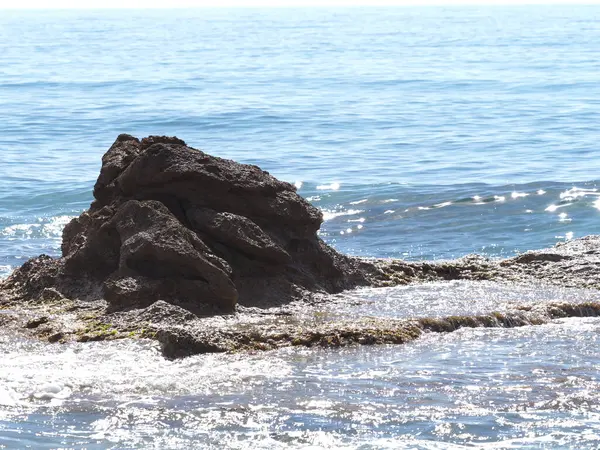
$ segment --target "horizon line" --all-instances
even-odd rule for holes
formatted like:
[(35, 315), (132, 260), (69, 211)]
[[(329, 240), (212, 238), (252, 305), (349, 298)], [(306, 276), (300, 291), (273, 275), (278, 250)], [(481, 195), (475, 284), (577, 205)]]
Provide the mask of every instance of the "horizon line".
[(389, 7), (437, 7), (470, 6), (484, 7), (491, 6), (556, 6), (560, 5), (583, 6), (600, 5), (600, 0), (585, 0), (572, 2), (568, 0), (531, 0), (527, 1), (511, 0), (494, 0), (490, 1), (472, 0), (383, 0), (376, 1), (358, 0), (290, 0), (285, 2), (274, 0), (223, 0), (217, 7), (211, 0), (120, 0), (94, 0), (86, 2), (75, 0), (23, 0), (19, 1), (9, 0), (0, 0), (0, 10), (109, 10), (146, 9), (150, 10), (215, 9), (280, 9), (297, 8), (301, 9), (314, 8), (350, 8), (361, 7), (366, 8)]

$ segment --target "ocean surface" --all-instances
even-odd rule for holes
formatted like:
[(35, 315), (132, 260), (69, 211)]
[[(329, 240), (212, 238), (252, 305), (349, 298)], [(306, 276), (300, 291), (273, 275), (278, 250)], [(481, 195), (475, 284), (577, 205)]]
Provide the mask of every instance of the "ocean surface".
[[(600, 19), (600, 6), (295, 9), (219, 9), (164, 11), (0, 11), (0, 277), (40, 252), (58, 256), (63, 226), (88, 207), (102, 156), (119, 133), (174, 135), (211, 154), (256, 165), (298, 186), (300, 193), (324, 211), (321, 237), (342, 252), (356, 255), (412, 259), (447, 259), (473, 253), (499, 258), (597, 232), (600, 215)], [(600, 359), (597, 353), (600, 319), (569, 319), (543, 326), (431, 334), (409, 345), (325, 350), (292, 349), (254, 354), (199, 356), (174, 362), (164, 360), (153, 342), (135, 342), (53, 345), (16, 339), (0, 330), (0, 449), (209, 448), (600, 448)], [(458, 314), (523, 301), (599, 299), (596, 292), (457, 283), (355, 292), (360, 314), (393, 316)]]

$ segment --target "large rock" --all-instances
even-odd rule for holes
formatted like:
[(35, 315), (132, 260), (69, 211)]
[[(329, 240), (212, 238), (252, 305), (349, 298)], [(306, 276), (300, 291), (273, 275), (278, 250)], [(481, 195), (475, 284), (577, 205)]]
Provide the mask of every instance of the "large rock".
[(89, 300), (105, 299), (113, 311), (142, 308), (161, 300), (198, 314), (232, 311), (238, 302), (246, 306), (275, 306), (305, 297), (313, 292), (332, 293), (368, 283), (361, 271), (359, 262), (338, 253), (320, 240), (316, 233), (322, 222), (322, 213), (297, 194), (294, 186), (278, 180), (257, 167), (211, 156), (189, 147), (179, 138), (153, 136), (140, 140), (128, 135), (120, 135), (102, 159), (102, 167), (94, 189), (95, 200), (87, 211), (67, 225), (63, 233), (62, 256), (59, 260), (47, 258), (37, 259), (17, 270), (4, 285), (20, 291), (22, 297), (38, 297), (45, 288), (53, 288), (68, 297)]

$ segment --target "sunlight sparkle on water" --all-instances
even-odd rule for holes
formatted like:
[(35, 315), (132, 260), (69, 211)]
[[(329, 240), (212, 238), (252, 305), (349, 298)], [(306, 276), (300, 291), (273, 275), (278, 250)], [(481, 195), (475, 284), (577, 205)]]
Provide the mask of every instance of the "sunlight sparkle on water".
[(587, 189), (574, 187), (566, 191), (560, 193), (560, 198), (566, 200), (572, 200), (589, 195), (593, 195), (596, 196), (600, 195), (597, 191), (597, 189)]
[(333, 182), (333, 183), (325, 185), (318, 185), (316, 188), (316, 189), (321, 190), (339, 190), (340, 186), (341, 186), (339, 182)]
[(511, 194), (511, 198), (514, 199), (530, 196), (529, 195), (528, 193), (518, 192), (512, 192)]
[(342, 211), (336, 210), (324, 210), (322, 211), (323, 215), (323, 220), (326, 221), (331, 220), (337, 217), (351, 215), (356, 215), (364, 212), (364, 210), (355, 210), (352, 209), (348, 210), (340, 210)]
[(74, 217), (65, 215), (50, 218), (42, 217), (37, 219), (38, 223), (30, 223), (10, 225), (0, 230), (0, 238), (11, 239), (50, 238), (60, 239), (62, 236), (62, 230)]
[(554, 212), (560, 208), (570, 205), (570, 203), (565, 203), (567, 204), (562, 204), (558, 205), (554, 204), (549, 205), (545, 210), (545, 211), (550, 212)]
[(559, 214), (559, 221), (562, 222), (570, 222), (572, 219), (568, 217), (568, 214), (563, 212)]

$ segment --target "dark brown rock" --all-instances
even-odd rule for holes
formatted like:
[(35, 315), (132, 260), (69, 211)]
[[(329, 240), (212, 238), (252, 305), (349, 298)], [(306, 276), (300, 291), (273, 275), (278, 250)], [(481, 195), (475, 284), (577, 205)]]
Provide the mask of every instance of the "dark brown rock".
[(41, 316), (43, 317), (36, 318), (31, 320), (26, 323), (25, 328), (29, 329), (33, 329), (38, 327), (49, 322), (49, 318), (45, 316)]
[(60, 332), (56, 332), (48, 336), (48, 342), (53, 343), (54, 343), (58, 342), (65, 337), (64, 333)]
[(250, 256), (279, 264), (289, 264), (292, 260), (291, 256), (266, 233), (257, 225), (248, 218), (230, 213), (220, 213), (208, 208), (193, 208), (187, 211), (187, 217), (193, 229), (208, 235), (216, 241), (222, 243)]
[(163, 204), (155, 201), (138, 201), (132, 200), (122, 204), (112, 220), (121, 240), (119, 267), (117, 271), (119, 276), (139, 275), (155, 281), (151, 282), (158, 287), (157, 295), (151, 297), (145, 289), (148, 303), (169, 295), (169, 290), (177, 294), (176, 301), (188, 302), (195, 298), (202, 298), (201, 303), (208, 303), (218, 305), (230, 310), (236, 305), (238, 294), (230, 278), (231, 270), (227, 263), (214, 255), (195, 233), (182, 225)]
[(54, 288), (60, 281), (61, 274), (64, 272), (64, 261), (54, 259), (47, 255), (41, 255), (29, 260), (11, 274), (7, 279), (2, 282), (1, 288), (6, 292), (5, 296), (26, 300), (41, 300), (42, 292), (47, 288)]
[(361, 263), (340, 254), (322, 242), (316, 235), (322, 221), (322, 213), (297, 194), (294, 186), (278, 180), (257, 167), (211, 156), (188, 146), (176, 137), (152, 136), (139, 140), (129, 135), (120, 135), (102, 159), (102, 167), (93, 191), (95, 199), (90, 208), (66, 226), (63, 235), (62, 258), (56, 260), (45, 257), (32, 260), (16, 271), (5, 283), (25, 298), (36, 299), (46, 289), (52, 289), (68, 298), (94, 301), (104, 299), (112, 312), (148, 307), (158, 301), (163, 301), (200, 315), (233, 311), (238, 302), (245, 306), (275, 306), (306, 298), (313, 292), (332, 293), (367, 283)]
[(115, 189), (114, 182), (118, 175), (138, 156), (141, 151), (140, 143), (138, 139), (132, 136), (125, 134), (121, 134), (103, 157), (101, 170), (97, 181), (94, 187), (94, 196), (98, 199), (107, 200)]

